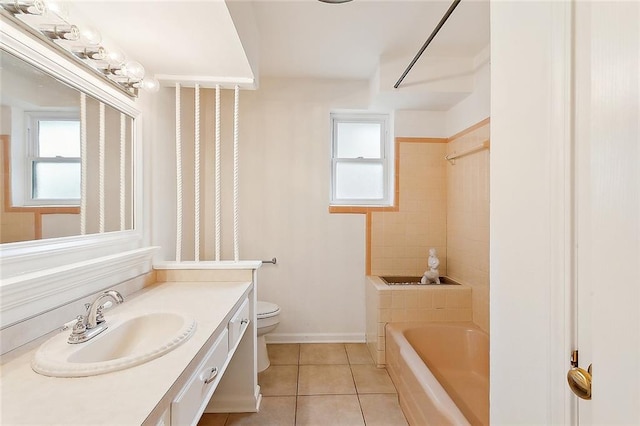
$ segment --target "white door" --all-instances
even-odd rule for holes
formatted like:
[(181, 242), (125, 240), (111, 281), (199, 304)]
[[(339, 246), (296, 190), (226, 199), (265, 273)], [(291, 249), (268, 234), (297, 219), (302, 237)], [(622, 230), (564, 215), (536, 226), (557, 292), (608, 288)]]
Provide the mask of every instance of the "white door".
[(575, 140), (576, 262), (577, 302), (575, 312), (577, 319), (577, 342), (581, 368), (593, 364), (592, 400), (579, 400), (578, 417), (580, 424), (640, 424), (640, 2), (633, 0), (625, 2), (577, 2), (575, 20)]

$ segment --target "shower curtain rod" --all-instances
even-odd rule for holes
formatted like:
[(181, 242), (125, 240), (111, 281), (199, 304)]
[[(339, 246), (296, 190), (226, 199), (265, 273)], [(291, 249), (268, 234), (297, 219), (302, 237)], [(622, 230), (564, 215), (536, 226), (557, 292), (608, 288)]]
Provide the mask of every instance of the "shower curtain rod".
[(448, 19), (460, 2), (462, 0), (454, 0), (453, 2), (427, 40), (415, 56), (396, 83), (395, 82), (394, 88), (397, 89), (407, 75), (420, 57), (432, 41)]

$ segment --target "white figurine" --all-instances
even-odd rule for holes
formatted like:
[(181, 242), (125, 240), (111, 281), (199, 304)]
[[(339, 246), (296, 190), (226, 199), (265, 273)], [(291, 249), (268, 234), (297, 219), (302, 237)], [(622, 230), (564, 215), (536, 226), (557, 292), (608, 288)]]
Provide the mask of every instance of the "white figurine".
[(421, 284), (427, 284), (431, 283), (440, 284), (439, 274), (438, 267), (440, 262), (437, 256), (436, 257), (436, 252), (435, 248), (431, 248), (429, 251), (428, 265), (430, 269), (425, 272), (421, 280)]

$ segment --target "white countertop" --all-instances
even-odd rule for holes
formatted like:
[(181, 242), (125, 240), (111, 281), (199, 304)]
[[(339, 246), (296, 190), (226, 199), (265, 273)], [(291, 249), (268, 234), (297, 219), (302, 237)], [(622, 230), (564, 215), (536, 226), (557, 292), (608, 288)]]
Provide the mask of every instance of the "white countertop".
[(216, 330), (223, 325), (225, 318), (250, 287), (251, 282), (216, 283), (200, 282), (168, 282), (153, 285), (129, 297), (123, 304), (104, 313), (108, 323), (110, 316), (122, 314), (141, 314), (153, 312), (181, 312), (195, 319), (197, 326), (195, 333), (184, 343), (172, 351), (156, 359), (135, 367), (92, 377), (72, 378), (47, 377), (34, 372), (30, 365), (35, 350), (46, 338), (31, 343), (28, 348), (20, 348), (3, 356), (0, 371), (0, 423), (4, 425), (23, 424), (35, 425), (50, 424), (78, 425), (97, 424), (122, 425), (141, 425), (169, 391), (179, 391), (174, 385), (189, 364)]

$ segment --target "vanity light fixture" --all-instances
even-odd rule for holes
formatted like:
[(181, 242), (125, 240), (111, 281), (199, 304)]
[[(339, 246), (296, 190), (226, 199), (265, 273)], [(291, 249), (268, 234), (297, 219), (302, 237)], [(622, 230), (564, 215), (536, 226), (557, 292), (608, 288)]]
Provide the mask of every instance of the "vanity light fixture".
[(100, 44), (102, 40), (102, 37), (99, 31), (92, 27), (84, 27), (80, 33), (80, 38), (82, 42), (88, 45), (92, 46), (96, 46)]
[(160, 84), (158, 80), (154, 78), (145, 78), (140, 81), (136, 83), (131, 83), (132, 87), (136, 89), (141, 89), (153, 93), (158, 92), (160, 88)]
[(58, 39), (62, 40), (77, 41), (80, 37), (80, 32), (77, 26), (64, 24), (60, 25), (55, 24), (53, 25), (44, 25), (40, 27), (40, 32), (41, 32), (48, 37), (53, 40), (57, 40)]
[(353, 0), (318, 0), (324, 3), (335, 4), (339, 4), (346, 3), (351, 1)]
[(47, 10), (46, 6), (43, 0), (5, 0), (0, 3), (1, 7), (14, 15), (18, 14), (43, 15)]
[(81, 59), (103, 60), (108, 56), (106, 51), (103, 47), (100, 46), (96, 47), (80, 47), (72, 48), (71, 51), (74, 55)]
[(22, 25), (28, 27), (31, 32), (50, 42), (76, 59), (114, 83), (131, 96), (137, 97), (139, 89), (154, 92), (160, 89), (157, 79), (146, 77), (144, 67), (138, 62), (126, 59), (124, 54), (119, 50), (105, 48), (102, 44), (102, 36), (95, 28), (78, 26), (69, 22), (67, 9), (65, 5), (54, 1), (36, 0), (0, 0), (0, 8), (9, 14)]

